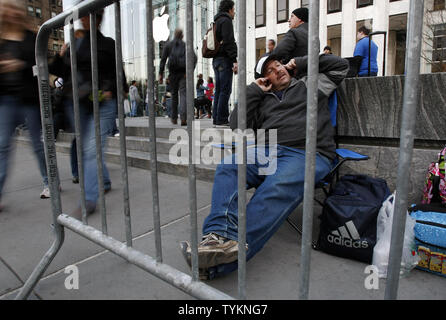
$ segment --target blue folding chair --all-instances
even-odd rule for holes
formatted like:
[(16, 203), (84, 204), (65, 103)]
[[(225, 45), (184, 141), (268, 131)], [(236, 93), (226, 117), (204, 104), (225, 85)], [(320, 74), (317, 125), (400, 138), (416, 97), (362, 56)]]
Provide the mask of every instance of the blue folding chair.
[[(361, 161), (370, 159), (367, 155), (363, 155), (348, 149), (338, 148), (337, 133), (337, 111), (338, 105), (337, 94), (336, 89), (329, 98), (329, 108), (331, 120), (332, 124), (335, 129), (336, 157), (333, 162), (333, 167), (331, 171), (321, 180), (315, 184), (315, 189), (322, 189), (325, 195), (325, 198), (328, 197), (332, 190), (333, 185), (339, 180), (339, 169), (345, 162), (350, 161)], [(302, 231), (300, 227), (295, 224), (289, 217), (285, 220), (302, 236)], [(315, 198), (314, 200), (320, 205), (323, 206), (324, 204), (323, 202)], [(316, 249), (316, 244), (317, 243), (313, 242), (313, 248)]]

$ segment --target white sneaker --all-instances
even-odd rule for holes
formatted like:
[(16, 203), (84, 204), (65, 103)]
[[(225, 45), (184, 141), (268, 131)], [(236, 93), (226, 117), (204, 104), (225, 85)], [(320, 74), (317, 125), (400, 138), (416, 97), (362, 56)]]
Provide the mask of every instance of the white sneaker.
[(46, 199), (50, 198), (50, 191), (48, 187), (45, 187), (41, 193), (40, 196), (41, 199)]

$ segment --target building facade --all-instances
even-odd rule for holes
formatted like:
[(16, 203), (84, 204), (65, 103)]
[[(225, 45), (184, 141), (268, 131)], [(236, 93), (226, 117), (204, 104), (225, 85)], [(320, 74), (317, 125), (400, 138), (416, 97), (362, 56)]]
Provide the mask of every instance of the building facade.
[[(26, 8), (28, 17), (30, 17), (29, 23), (32, 29), (37, 32), (41, 25), (46, 21), (57, 15), (63, 11), (63, 5), (62, 0), (27, 0)], [(49, 39), (48, 48), (49, 56), (52, 56), (59, 52), (64, 42), (64, 34), (62, 29), (58, 30), (54, 30)]]
[[(365, 25), (375, 32), (379, 31), (386, 33), (386, 40), (382, 34), (372, 36), (379, 48), (378, 59), (379, 75), (393, 75), (404, 74), (408, 23), (409, 0), (320, 0), (320, 50), (327, 45), (332, 47), (333, 53), (343, 57), (352, 57), (356, 43), (356, 32), (360, 26)], [(246, 46), (248, 83), (253, 80), (256, 61), (266, 50), (267, 39), (273, 39), (279, 43), (288, 29), (288, 18), (295, 8), (309, 6), (309, 0), (246, 0), (247, 8), (247, 41)], [(146, 0), (121, 0), (121, 15), (123, 59), (125, 72), (128, 80), (136, 80), (144, 86), (147, 73)], [(421, 72), (426, 73), (446, 70), (446, 19), (445, 0), (425, 0), (425, 40), (423, 44), (423, 55), (421, 63)], [(212, 59), (202, 59), (201, 54), (202, 40), (216, 13), (220, 1), (206, 0), (193, 0), (193, 16), (194, 22), (193, 39), (189, 39), (185, 31), (185, 41), (193, 41), (198, 60), (194, 78), (201, 72), (205, 78), (213, 76)], [(186, 0), (153, 0), (153, 19), (168, 15), (167, 24), (169, 36), (167, 40), (172, 39), (175, 28), (181, 28), (186, 31)], [(114, 10), (111, 6), (106, 8), (101, 30), (105, 35), (114, 38)], [(158, 74), (161, 51), (165, 42), (158, 40), (155, 44), (155, 67)], [(238, 80), (235, 76), (233, 83), (233, 93), (231, 97), (231, 108), (236, 102)], [(80, 1), (78, 0), (63, 0), (64, 11)], [(154, 34), (164, 33), (165, 28), (162, 24), (154, 23)], [(233, 23), (237, 40), (238, 34), (237, 13)], [(41, 2), (38, 0), (28, 0), (34, 3)], [(81, 28), (78, 22), (74, 27)]]

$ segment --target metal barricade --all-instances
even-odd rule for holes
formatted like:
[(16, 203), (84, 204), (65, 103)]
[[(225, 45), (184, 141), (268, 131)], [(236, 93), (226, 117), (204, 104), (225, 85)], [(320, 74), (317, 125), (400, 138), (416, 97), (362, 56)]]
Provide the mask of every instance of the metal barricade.
[[(60, 249), (64, 241), (64, 232), (66, 228), (86, 238), (194, 297), (201, 299), (233, 299), (232, 297), (198, 280), (197, 213), (194, 167), (191, 160), (189, 172), (192, 228), (191, 233), (193, 249), (193, 273), (192, 277), (162, 262), (160, 217), (159, 210), (156, 145), (155, 108), (153, 99), (154, 69), (154, 47), (152, 17), (152, 1), (146, 0), (147, 10), (148, 72), (149, 78), (150, 114), (149, 120), (151, 165), (151, 172), (153, 192), (153, 214), (156, 242), (156, 259), (132, 248), (132, 234), (131, 229), (124, 115), (123, 106), (123, 82), (120, 5), (119, 1), (107, 0), (87, 0), (51, 19), (42, 25), (37, 36), (36, 55), (43, 134), (47, 161), (54, 231), (54, 239), (50, 249), (46, 253), (19, 292), (16, 299), (26, 299), (30, 294)], [(105, 205), (99, 114), (97, 45), (96, 36), (91, 36), (92, 80), (93, 98), (99, 190), (99, 205), (102, 221), (102, 232), (88, 225), (87, 216), (84, 183), (83, 185), (84, 169), (82, 165), (82, 147), (77, 72), (72, 72), (74, 114), (81, 193), (82, 222), (62, 212), (57, 162), (52, 120), (47, 53), (47, 43), (52, 30), (68, 24), (70, 29), (70, 44), (75, 43), (74, 22), (83, 16), (90, 15), (90, 35), (96, 35), (96, 16), (95, 12), (113, 3), (115, 14), (115, 38), (116, 64), (120, 137), (121, 170), (123, 183), (124, 215), (126, 230), (126, 244), (107, 236), (107, 223)], [(188, 86), (188, 100), (193, 99), (188, 105), (188, 119), (190, 124), (193, 118), (193, 100), (194, 91), (193, 86)], [(75, 47), (70, 45), (71, 70), (77, 70)], [(194, 50), (188, 43), (188, 70), (193, 69), (193, 60), (190, 64), (190, 53)], [(193, 35), (192, 17), (188, 17), (187, 33)], [(187, 0), (189, 9), (192, 7), (192, 0)], [(187, 14), (192, 15), (192, 10)]]
[[(202, 299), (233, 299), (228, 295), (199, 281), (198, 262), (198, 234), (197, 217), (196, 174), (192, 150), (192, 123), (194, 116), (194, 88), (193, 77), (187, 77), (187, 112), (189, 140), (189, 199), (191, 219), (192, 277), (163, 263), (159, 204), (154, 93), (155, 76), (152, 13), (153, 5), (151, 0), (146, 0), (147, 40), (149, 106), (150, 165), (153, 196), (153, 215), (155, 235), (156, 259), (132, 248), (132, 238), (130, 212), (123, 101), (120, 2), (111, 0), (87, 0), (43, 24), (37, 36), (36, 54), (43, 132), (48, 171), (54, 230), (54, 239), (51, 247), (34, 270), (15, 299), (26, 299), (42, 276), (63, 244), (65, 228), (73, 231), (192, 296)], [(81, 191), (82, 222), (62, 213), (55, 145), (52, 120), (47, 55), (47, 42), (52, 30), (66, 25), (70, 26), (70, 43), (74, 43), (74, 21), (83, 16), (90, 15), (91, 35), (96, 34), (94, 12), (113, 3), (115, 12), (116, 62), (122, 179), (123, 183), (124, 214), (126, 230), (126, 244), (107, 235), (107, 225), (102, 168), (97, 73), (96, 38), (91, 36), (94, 111), (99, 187), (100, 191), (99, 202), (102, 221), (102, 232), (87, 225), (85, 194), (83, 187), (82, 147), (80, 133), (79, 103), (77, 88), (78, 82), (76, 71), (72, 73), (75, 120)], [(386, 299), (396, 299), (398, 287), (399, 271), (404, 234), (405, 214), (407, 205), (408, 179), (414, 136), (415, 113), (418, 102), (418, 82), (424, 1), (410, 0), (407, 70), (404, 97), (403, 116), (397, 186), (397, 199), (393, 227), (388, 284), (386, 290)], [(311, 0), (309, 26), (308, 95), (307, 130), (304, 198), (303, 232), (299, 292), (299, 299), (308, 299), (310, 275), (316, 145), (318, 96), (319, 14), (319, 0)], [(238, 290), (240, 299), (246, 299), (246, 178), (246, 137), (243, 137), (241, 148), (243, 163), (239, 164), (238, 187), (239, 228), (238, 237)], [(237, 4), (239, 67), (238, 127), (246, 130), (246, 0), (239, 0)], [(193, 74), (194, 65), (193, 30), (193, 0), (186, 0), (186, 41), (187, 75)], [(75, 49), (71, 45), (71, 65), (73, 71), (77, 68)]]

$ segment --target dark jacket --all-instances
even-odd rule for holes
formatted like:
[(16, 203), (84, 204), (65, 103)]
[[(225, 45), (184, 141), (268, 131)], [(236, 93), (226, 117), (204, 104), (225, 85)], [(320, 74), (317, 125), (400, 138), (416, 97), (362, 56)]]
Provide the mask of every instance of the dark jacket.
[[(162, 57), (160, 63), (159, 75), (160, 74), (164, 74), (164, 73), (166, 62), (171, 54), (172, 51), (174, 46), (177, 45), (181, 47), (181, 51), (185, 52), (184, 53), (184, 59), (186, 59), (186, 45), (184, 41), (180, 39), (175, 38), (167, 43), (164, 48), (162, 53)], [(185, 74), (186, 73), (186, 69), (185, 68), (180, 70), (172, 70), (172, 69), (169, 62), (168, 65), (170, 74), (171, 73), (181, 74)], [(195, 68), (197, 61), (197, 57), (195, 53), (194, 54), (194, 68)]]
[(223, 41), (215, 58), (220, 57), (225, 57), (230, 59), (233, 63), (237, 62), (237, 46), (235, 40), (234, 34), (233, 23), (231, 16), (226, 12), (219, 12), (214, 18), (216, 25), (216, 34), (218, 42)]
[(291, 59), (295, 57), (300, 57), (308, 55), (308, 23), (305, 23), (295, 28), (290, 28), (284, 37), (273, 51), (273, 54), (277, 55), (282, 61), (282, 63), (287, 63)]
[[(97, 37), (98, 78), (99, 90), (112, 92), (115, 99), (117, 96), (116, 65), (115, 60), (115, 41), (111, 38), (105, 37), (98, 30)], [(85, 31), (85, 37), (75, 40), (75, 45), (77, 49), (77, 57), (79, 92), (79, 98), (82, 102), (88, 99), (92, 91), (90, 35), (90, 33)], [(56, 56), (49, 66), (50, 73), (58, 76), (64, 78), (64, 96), (68, 97), (72, 97), (72, 85), (71, 72), (70, 51), (68, 47), (64, 57)], [(124, 91), (128, 93), (128, 87), (124, 72), (123, 73), (123, 81)]]
[(0, 42), (0, 56), (5, 56), (9, 59), (13, 58), (23, 61), (25, 64), (23, 69), (16, 72), (2, 73), (0, 75), (0, 95), (8, 95), (18, 97), (25, 103), (39, 105), (39, 98), (37, 77), (34, 76), (32, 68), (36, 65), (35, 58), (35, 48), (36, 34), (28, 30), (26, 30), (24, 40), (19, 42), (14, 41), (2, 40)]
[[(269, 129), (277, 129), (277, 144), (294, 148), (305, 149), (306, 137), (307, 84), (307, 76), (298, 80), (292, 77), (289, 87), (285, 89), (281, 100), (272, 92), (263, 92), (257, 84), (253, 83), (247, 87), (247, 127), (256, 131), (260, 129), (266, 129), (266, 144)], [(330, 113), (328, 107), (328, 98), (345, 77), (349, 68), (348, 60), (333, 55), (321, 55), (319, 62), (318, 107), (317, 142), (317, 151), (330, 159), (334, 159), (335, 153), (334, 129), (330, 120)], [(304, 73), (307, 69), (307, 57), (295, 57), (298, 68)], [(237, 108), (235, 108), (230, 117), (230, 125), (232, 129), (237, 128)]]

